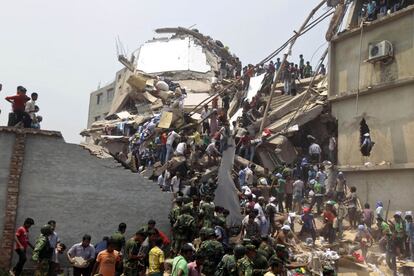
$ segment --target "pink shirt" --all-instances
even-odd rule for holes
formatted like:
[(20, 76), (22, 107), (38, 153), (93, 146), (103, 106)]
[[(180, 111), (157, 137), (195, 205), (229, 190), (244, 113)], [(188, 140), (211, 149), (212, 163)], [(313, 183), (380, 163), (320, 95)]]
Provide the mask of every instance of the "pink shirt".
[(196, 262), (197, 261), (194, 261), (190, 263), (189, 262), (188, 267), (189, 272), (188, 276), (201, 276), (201, 266), (198, 266)]

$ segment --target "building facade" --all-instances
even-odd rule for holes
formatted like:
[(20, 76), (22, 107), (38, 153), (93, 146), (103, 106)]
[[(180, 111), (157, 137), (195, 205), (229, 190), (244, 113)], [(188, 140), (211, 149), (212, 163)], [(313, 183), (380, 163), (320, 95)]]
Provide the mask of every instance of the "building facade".
[(99, 121), (104, 119), (109, 112), (111, 107), (114, 96), (115, 90), (115, 82), (111, 83), (98, 89), (90, 94), (89, 107), (87, 127), (89, 128), (94, 122)]
[[(357, 187), (361, 203), (368, 202), (373, 204), (378, 200), (385, 202), (391, 201), (391, 210), (409, 210), (413, 207), (412, 200), (414, 193), (412, 189), (414, 181), (414, 109), (414, 6), (410, 6), (404, 9), (382, 17), (361, 27), (355, 28), (341, 34), (330, 43), (329, 98), (332, 108), (332, 115), (338, 119), (338, 168), (346, 173), (349, 185)], [(375, 143), (369, 156), (363, 156), (361, 152), (361, 146), (363, 135), (368, 132)], [(351, 15), (354, 21), (358, 18)], [(354, 26), (359, 24), (350, 22)]]

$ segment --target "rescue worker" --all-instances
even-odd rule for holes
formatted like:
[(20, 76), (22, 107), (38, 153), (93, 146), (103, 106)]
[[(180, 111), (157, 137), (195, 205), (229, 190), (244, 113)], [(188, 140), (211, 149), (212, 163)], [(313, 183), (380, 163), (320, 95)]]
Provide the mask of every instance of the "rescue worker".
[(227, 254), (224, 255), (217, 267), (214, 276), (238, 276), (237, 262), (246, 254), (246, 249), (243, 245), (239, 244), (237, 245), (236, 245), (232, 251), (229, 250)]
[(202, 214), (203, 218), (203, 227), (205, 227), (209, 228), (213, 227), (214, 212), (215, 208), (214, 204), (212, 201), (212, 200), (211, 196), (207, 195), (205, 198), (204, 202), (200, 205), (200, 213)]
[(48, 237), (54, 232), (51, 225), (48, 224), (40, 228), (41, 235), (37, 238), (33, 252), (32, 256), (32, 260), (37, 264), (35, 272), (35, 276), (47, 276), (49, 269), (49, 263), (52, 257), (53, 253), (53, 249), (50, 245)]
[(246, 247), (246, 253), (244, 257), (239, 260), (238, 260), (237, 264), (238, 268), (239, 276), (252, 276), (254, 267), (253, 266), (253, 261), (257, 254), (257, 252), (256, 247), (252, 244), (247, 244)]
[(222, 244), (216, 240), (216, 235), (214, 229), (208, 228), (205, 233), (207, 239), (202, 242), (200, 247), (197, 253), (201, 254), (205, 257), (205, 261), (203, 266), (202, 271), (205, 275), (214, 275), (215, 270), (224, 254), (224, 249)]
[(146, 238), (146, 234), (144, 230), (140, 229), (133, 237), (126, 242), (125, 247), (125, 251), (124, 266), (123, 270), (125, 276), (137, 276), (141, 273), (145, 271), (145, 266), (143, 260), (144, 255), (140, 254), (140, 249)]
[(185, 243), (191, 242), (196, 229), (195, 220), (191, 215), (191, 208), (188, 206), (183, 206), (181, 209), (181, 213), (178, 217), (176, 222), (174, 223), (173, 228), (174, 233), (173, 248), (174, 251), (177, 255), (179, 251), (180, 252), (182, 245)]
[(169, 217), (171, 227), (174, 225), (177, 219), (181, 212), (181, 209), (183, 205), (183, 198), (180, 196), (178, 196), (175, 200), (176, 206), (174, 206), (170, 212), (168, 217)]

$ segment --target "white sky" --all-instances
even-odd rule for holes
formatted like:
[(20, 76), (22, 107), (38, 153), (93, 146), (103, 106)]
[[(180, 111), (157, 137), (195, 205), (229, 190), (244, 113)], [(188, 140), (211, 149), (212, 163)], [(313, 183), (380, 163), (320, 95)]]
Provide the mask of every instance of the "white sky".
[[(21, 85), (26, 87), (29, 93), (38, 91), (40, 112), (44, 119), (42, 128), (62, 131), (66, 141), (76, 143), (81, 141), (79, 133), (87, 124), (89, 93), (97, 88), (99, 82), (103, 85), (113, 80), (116, 72), (121, 67), (116, 58), (115, 40), (118, 35), (129, 52), (133, 51), (146, 41), (155, 36), (153, 30), (160, 27), (190, 26), (195, 25), (203, 33), (221, 41), (240, 57), (243, 63), (257, 63), (287, 40), (302, 23), (307, 15), (321, 0), (260, 0), (256, 1), (214, 0), (207, 1), (187, 0), (153, 0), (149, 1), (131, 0), (73, 0), (69, 1), (49, 0), (27, 0), (11, 1), (1, 0), (0, 33), (0, 83), (3, 83), (3, 89), (0, 93), (0, 124), (5, 126), (11, 106), (3, 99), (7, 95), (14, 95), (16, 86)], [(313, 54), (312, 64), (316, 63), (324, 48), (324, 38), (328, 23), (327, 20), (300, 39), (294, 49), (292, 61), (297, 62), (299, 53), (303, 53), (306, 60), (310, 60)]]

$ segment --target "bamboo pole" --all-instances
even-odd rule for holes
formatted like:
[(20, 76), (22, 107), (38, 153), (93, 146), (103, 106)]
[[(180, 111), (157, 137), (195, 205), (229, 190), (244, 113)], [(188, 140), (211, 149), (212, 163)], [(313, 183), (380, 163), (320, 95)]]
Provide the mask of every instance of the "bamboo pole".
[(263, 133), (262, 132), (266, 123), (268, 113), (270, 105), (272, 101), (274, 95), (274, 91), (278, 82), (280, 79), (281, 73), (286, 65), (286, 62), (288, 57), (291, 53), (293, 46), (298, 38), (306, 27), (309, 22), (315, 13), (325, 4), (327, 0), (323, 0), (312, 10), (300, 28), (298, 32), (295, 31), (295, 34), (291, 42), (290, 42), (288, 50), (284, 53), (283, 59), (281, 63), (281, 66), (277, 72), (273, 86), (272, 85), (270, 96), (265, 109), (264, 116), (262, 120), (260, 128), (259, 133)]

